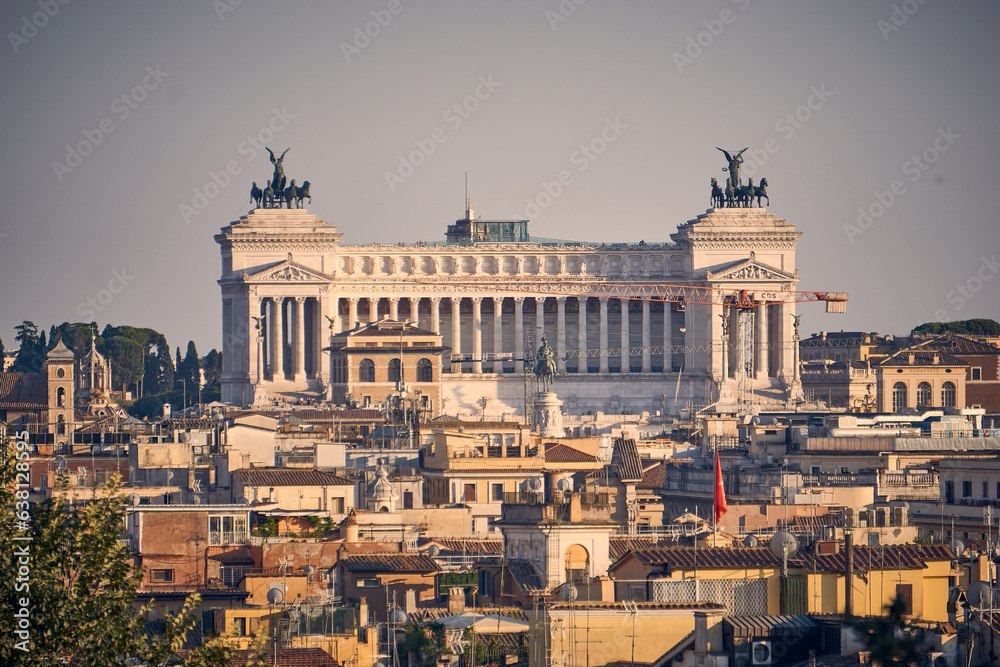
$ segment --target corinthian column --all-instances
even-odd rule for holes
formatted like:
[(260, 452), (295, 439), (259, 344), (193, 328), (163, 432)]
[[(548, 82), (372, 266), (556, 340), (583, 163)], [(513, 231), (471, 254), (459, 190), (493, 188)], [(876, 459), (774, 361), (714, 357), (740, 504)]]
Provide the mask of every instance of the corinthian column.
[(577, 345), (579, 356), (577, 373), (587, 373), (587, 319), (586, 314), (588, 297), (577, 297), (578, 305), (578, 343)]
[(524, 371), (524, 360), (525, 356), (524, 345), (524, 339), (523, 306), (525, 297), (513, 297), (515, 318), (514, 347), (515, 367), (517, 372), (520, 373)]
[(482, 373), (482, 321), (481, 306), (483, 298), (478, 296), (471, 299), (473, 312), (472, 325), (472, 341), (473, 349), (472, 351), (474, 360), (472, 366), (473, 373)]
[(450, 297), (452, 313), (451, 315), (452, 335), (452, 353), (453, 359), (450, 372), (457, 373), (462, 373), (462, 365), (460, 360), (456, 362), (454, 357), (461, 357), (461, 320), (460, 311), (461, 297)]
[(650, 348), (651, 342), (651, 325), (650, 302), (647, 300), (642, 300), (642, 344), (643, 348), (642, 355), (642, 373), (649, 373), (652, 371), (651, 362), (651, 352)]
[(440, 319), (440, 307), (441, 297), (430, 297), (429, 299), (431, 320), (430, 321), (430, 330), (438, 334), (441, 334)]
[(398, 321), (399, 317), (399, 298), (391, 297), (389, 300), (389, 319), (394, 321)]
[(621, 372), (626, 373), (630, 372), (630, 343), (629, 320), (629, 299), (620, 299), (621, 309)]
[(493, 365), (493, 372), (500, 373), (503, 371), (503, 363), (498, 357), (503, 353), (502, 334), (502, 315), (503, 297), (493, 297), (494, 318), (493, 321), (493, 349), (496, 359)]
[(535, 346), (536, 348), (541, 345), (541, 338), (545, 336), (544, 317), (544, 311), (545, 297), (535, 297), (536, 305), (536, 332), (537, 336), (535, 342)]
[(304, 361), (305, 359), (304, 342), (304, 315), (303, 311), (304, 301), (304, 297), (294, 297), (293, 327), (294, 333), (294, 349), (293, 353), (294, 365), (294, 381), (305, 381)]
[(275, 345), (275, 365), (273, 371), (275, 380), (280, 381), (285, 379), (286, 352), (285, 321), (285, 310), (283, 298), (279, 297), (275, 299), (276, 312), (275, 323), (276, 328)]
[(344, 330), (350, 330), (357, 326), (359, 322), (358, 305), (360, 300), (356, 297), (348, 298), (349, 307), (348, 322)]
[(765, 379), (769, 377), (768, 358), (768, 320), (767, 322), (768, 309), (766, 304), (757, 305), (755, 316), (756, 320), (756, 330), (755, 334), (756, 344), (756, 370), (758, 379)]
[(566, 313), (565, 309), (566, 303), (566, 297), (557, 297), (557, 341), (556, 350), (557, 358), (556, 363), (558, 372), (565, 372), (566, 368), (565, 360), (566, 348)]
[(607, 355), (608, 347), (608, 297), (599, 297), (600, 311), (600, 327), (599, 350), (599, 373), (607, 373), (609, 368)]

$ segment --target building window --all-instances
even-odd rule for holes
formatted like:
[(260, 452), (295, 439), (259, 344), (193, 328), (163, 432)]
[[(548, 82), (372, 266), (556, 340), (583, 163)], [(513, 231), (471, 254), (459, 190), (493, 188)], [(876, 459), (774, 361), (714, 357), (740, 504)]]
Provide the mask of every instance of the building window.
[[(954, 504), (954, 482), (950, 480), (945, 482), (945, 499), (946, 503), (950, 504)], [(998, 492), (1000, 492), (1000, 483), (998, 483)]]
[(246, 515), (214, 515), (209, 517), (209, 545), (243, 544), (248, 540), (247, 519)]
[(375, 367), (374, 362), (370, 359), (366, 358), (361, 360), (359, 367), (359, 382), (375, 382)]
[(466, 502), (476, 502), (476, 486), (473, 482), (472, 484), (465, 484), (464, 489), (463, 500)]
[(66, 435), (66, 431), (65, 418), (61, 414), (57, 416), (57, 435), (62, 436)]
[(892, 397), (893, 405), (893, 412), (900, 413), (907, 407), (907, 389), (905, 384), (901, 382), (896, 382), (893, 387)]
[(245, 617), (233, 617), (233, 633), (237, 636), (247, 636), (247, 626)]
[(947, 381), (942, 386), (942, 407), (955, 407), (956, 401), (956, 389), (954, 383)]
[(903, 607), (902, 614), (905, 615), (913, 615), (912, 598), (912, 584), (897, 584), (896, 589), (896, 596), (901, 599)]
[(988, 484), (985, 480), (983, 483), (982, 481), (982, 498), (988, 498)]
[(972, 481), (963, 481), (963, 491), (962, 498), (972, 498)]
[(491, 485), (491, 501), (503, 501), (503, 483), (495, 483)]
[(421, 358), (417, 363), (416, 370), (417, 368), (417, 382), (433, 382), (433, 368), (430, 360), (426, 358)]
[(65, 407), (66, 403), (66, 392), (64, 387), (58, 387), (56, 393), (56, 403), (57, 407)]
[(171, 569), (153, 569), (151, 572), (151, 581), (154, 583), (172, 583), (174, 580), (174, 571)]
[(585, 548), (577, 543), (569, 547), (565, 553), (565, 574), (566, 582), (571, 583), (583, 583), (587, 581), (589, 576), (589, 554)]
[(401, 359), (395, 358), (388, 361), (388, 382), (398, 382), (401, 378)]
[(971, 368), (971, 375), (970, 379), (973, 381), (980, 381), (982, 378), (982, 369), (979, 367)]
[(410, 491), (404, 491), (403, 496), (403, 509), (413, 509), (413, 493)]
[(931, 406), (931, 385), (926, 382), (920, 382), (917, 388), (917, 405), (927, 407)]

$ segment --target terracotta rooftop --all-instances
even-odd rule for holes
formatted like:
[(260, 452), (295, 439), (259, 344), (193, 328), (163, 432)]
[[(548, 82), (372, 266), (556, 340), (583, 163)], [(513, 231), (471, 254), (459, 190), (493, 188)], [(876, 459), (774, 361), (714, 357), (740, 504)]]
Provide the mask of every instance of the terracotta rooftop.
[(278, 468), (255, 468), (236, 471), (245, 486), (320, 486), (353, 485), (351, 480), (323, 471), (312, 469)]
[(612, 563), (632, 551), (639, 549), (654, 547), (661, 544), (662, 540), (658, 540), (654, 538), (634, 537), (626, 537), (622, 538), (609, 538), (609, 553)]
[(347, 571), (359, 573), (382, 572), (394, 572), (427, 573), (436, 572), (440, 569), (435, 561), (425, 554), (350, 554), (339, 561)]
[(619, 478), (623, 481), (629, 481), (640, 482), (643, 476), (641, 462), (640, 460), (635, 439), (625, 438), (616, 438), (614, 441), (614, 448), (612, 458), (612, 465), (616, 467)]
[(641, 481), (636, 486), (637, 489), (660, 489), (664, 487), (665, 483), (665, 465), (662, 461), (650, 466), (646, 467), (643, 472)]
[[(723, 604), (708, 602), (629, 602), (630, 607), (634, 604), (638, 610), (702, 609), (724, 609)], [(559, 602), (548, 605), (547, 608), (551, 610), (560, 610), (567, 609), (584, 610), (588, 609), (597, 610), (619, 610), (627, 612), (622, 602), (581, 602), (579, 599), (572, 603), (566, 602)]]
[(545, 591), (546, 585), (530, 561), (521, 559), (513, 559), (507, 562), (506, 568), (520, 588), (527, 594), (537, 594)]
[[(273, 652), (265, 646), (266, 652), (265, 664), (277, 667), (339, 667), (339, 663), (327, 653), (320, 648), (279, 648)], [(230, 667), (238, 667), (247, 664), (253, 656), (253, 651), (246, 649), (237, 649), (234, 653), (233, 658), (226, 664)], [(187, 659), (191, 652), (186, 650), (177, 651), (178, 658)]]
[(550, 443), (546, 445), (545, 454), (546, 462), (557, 463), (594, 463), (598, 461), (596, 457), (561, 443)]
[(498, 555), (502, 553), (503, 549), (503, 544), (502, 540), (463, 539), (434, 539), (427, 541), (427, 545), (437, 545), (442, 552), (455, 553), (465, 553), (475, 555)]
[(30, 410), (47, 409), (48, 405), (47, 384), (46, 376), (42, 373), (27, 373), (5, 372), (0, 374), (0, 409), (11, 410)]
[[(936, 350), (930, 350), (923, 348), (914, 348), (910, 347), (899, 351), (881, 361), (879, 365), (885, 367), (910, 366), (968, 366), (968, 363), (950, 354)], [(939, 360), (934, 364), (935, 356)], [(910, 360), (911, 354), (913, 358), (912, 364)]]

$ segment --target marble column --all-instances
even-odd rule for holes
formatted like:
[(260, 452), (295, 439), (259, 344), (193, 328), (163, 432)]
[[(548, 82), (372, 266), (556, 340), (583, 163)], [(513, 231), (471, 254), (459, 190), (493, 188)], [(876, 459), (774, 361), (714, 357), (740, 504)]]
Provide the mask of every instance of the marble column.
[(292, 322), (294, 337), (293, 343), (294, 379), (296, 382), (305, 380), (304, 359), (305, 359), (304, 340), (305, 329), (304, 318), (304, 297), (294, 297), (294, 308)]
[(389, 310), (388, 317), (390, 320), (397, 321), (399, 320), (399, 298), (389, 298)]
[(482, 317), (481, 308), (483, 297), (476, 297), (471, 298), (472, 306), (472, 350), (473, 360), (472, 369), (473, 373), (482, 373)]
[(503, 370), (503, 363), (499, 356), (503, 354), (502, 331), (502, 317), (503, 297), (493, 297), (493, 304), (494, 311), (493, 322), (493, 350), (495, 358), (493, 368), (493, 373), (501, 373)]
[(565, 309), (567, 297), (557, 297), (557, 338), (556, 353), (557, 357), (556, 362), (558, 371), (564, 373), (566, 369), (565, 357), (566, 351), (566, 311)]
[(274, 356), (275, 360), (274, 376), (276, 381), (282, 381), (285, 379), (286, 355), (286, 339), (285, 306), (284, 299), (280, 297), (276, 299), (277, 313), (277, 317), (275, 318), (276, 332), (275, 342), (276, 352)]
[(620, 299), (621, 321), (621, 367), (620, 372), (625, 373), (631, 372), (630, 365), (630, 342), (629, 319), (629, 299)]
[[(264, 308), (264, 299), (261, 297), (250, 297), (250, 314), (249, 327), (252, 333), (253, 339), (249, 348), (251, 357), (248, 368), (254, 369), (253, 384), (258, 384), (264, 379), (263, 372), (263, 354), (262, 341), (264, 332), (263, 327), (264, 322), (260, 319)], [(253, 319), (255, 316), (257, 320)]]
[(323, 297), (313, 297), (311, 300), (313, 304), (312, 314), (313, 316), (312, 337), (313, 341), (311, 359), (312, 357), (312, 373), (311, 377), (315, 379), (321, 379), (323, 366), (321, 360), (323, 355), (322, 348), (326, 346), (324, 342), (323, 331), (323, 325), (326, 321), (323, 305)]
[(461, 297), (450, 297), (451, 304), (452, 352), (452, 359), (451, 372), (456, 373), (462, 372), (461, 360), (456, 361), (456, 358), (461, 359)]
[(768, 325), (767, 321), (768, 309), (766, 304), (762, 304), (756, 307), (755, 316), (756, 332), (755, 330), (756, 352), (756, 373), (758, 379), (765, 379), (769, 376), (768, 361)]
[(515, 321), (514, 332), (514, 346), (515, 368), (518, 373), (524, 372), (524, 340), (523, 307), (525, 297), (513, 297)]
[(600, 311), (600, 326), (599, 349), (599, 373), (608, 373), (608, 358), (607, 354), (608, 350), (608, 297), (599, 297)]
[(663, 373), (671, 373), (674, 369), (674, 353), (669, 350), (674, 343), (673, 311), (672, 304), (668, 301), (663, 301)]
[(587, 335), (587, 320), (586, 313), (588, 297), (577, 297), (578, 307), (578, 341), (577, 346), (579, 357), (577, 373), (587, 373), (588, 348)]
[(441, 334), (440, 319), (440, 309), (441, 297), (429, 297), (430, 311), (430, 330), (438, 334)]
[(358, 305), (359, 299), (355, 297), (350, 297), (348, 300), (349, 306), (348, 323), (344, 330), (351, 330), (358, 326), (359, 322)]
[(642, 344), (643, 348), (642, 355), (642, 373), (648, 373), (652, 372), (651, 361), (651, 323), (650, 302), (647, 300), (642, 300)]
[(268, 307), (268, 376), (272, 382), (280, 378), (280, 366), (278, 362), (278, 353), (280, 342), (280, 327), (278, 323), (280, 308), (280, 299), (270, 297)]
[(544, 317), (544, 306), (546, 297), (535, 297), (536, 307), (536, 330), (534, 338), (534, 348), (537, 349), (541, 344), (541, 338), (545, 336)]

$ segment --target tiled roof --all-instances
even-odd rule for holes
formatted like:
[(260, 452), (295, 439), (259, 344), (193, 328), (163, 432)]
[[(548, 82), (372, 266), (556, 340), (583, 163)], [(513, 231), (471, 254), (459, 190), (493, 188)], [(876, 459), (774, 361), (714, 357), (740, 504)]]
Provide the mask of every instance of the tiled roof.
[[(897, 352), (883, 360), (879, 365), (885, 367), (910, 366), (968, 366), (968, 363), (950, 354), (936, 350), (931, 350), (920, 348), (907, 348)], [(934, 364), (934, 357), (938, 357), (938, 363)], [(913, 362), (909, 362), (912, 354)]]
[(430, 336), (437, 336), (441, 335), (428, 330), (422, 329), (405, 322), (384, 319), (368, 324), (364, 324), (353, 330), (345, 332), (340, 335), (347, 335), (353, 337), (390, 337), (399, 338), (401, 331), (405, 335)]
[(624, 538), (609, 538), (609, 554), (613, 562), (630, 552), (635, 550), (653, 547), (663, 541), (652, 538), (628, 537)]
[(255, 468), (238, 470), (237, 473), (245, 486), (320, 486), (351, 485), (355, 484), (351, 480), (323, 471), (312, 469), (278, 468)]
[[(671, 546), (642, 548), (633, 551), (633, 556), (643, 564), (663, 566), (673, 569), (692, 569), (696, 566), (703, 569), (756, 568), (761, 567), (781, 567), (781, 559), (773, 555), (767, 547), (744, 548), (700, 548)], [(859, 572), (866, 572), (870, 569), (920, 569), (926, 567), (927, 560), (951, 560), (953, 556), (950, 549), (943, 545), (894, 545), (882, 547), (854, 546), (854, 569)], [(825, 555), (800, 554), (789, 560), (789, 565), (819, 572), (844, 572), (846, 565), (846, 554), (841, 552), (837, 554)]]
[(545, 454), (546, 462), (559, 463), (593, 463), (598, 461), (596, 457), (561, 443), (550, 443), (546, 445)]
[[(629, 607), (635, 606), (639, 610), (699, 609), (720, 609), (725, 608), (722, 604), (711, 602), (630, 602)], [(579, 610), (615, 610), (627, 611), (622, 602), (582, 602), (578, 600), (572, 603), (560, 602), (551, 604), (546, 607), (552, 610), (572, 609)]]
[(619, 478), (623, 481), (640, 481), (643, 477), (641, 464), (636, 443), (634, 439), (626, 438), (618, 438), (614, 440), (614, 447), (612, 459), (612, 464), (616, 466)]
[(546, 587), (544, 582), (530, 561), (521, 559), (513, 559), (507, 562), (506, 568), (520, 588), (527, 594), (532, 594), (545, 592)]
[(637, 489), (660, 489), (664, 487), (665, 483), (665, 465), (662, 461), (648, 467), (643, 470), (642, 479), (636, 486)]
[(981, 342), (957, 334), (943, 334), (917, 344), (919, 348), (946, 351), (952, 354), (1000, 355), (1000, 347)]
[(23, 409), (27, 410), (44, 409), (48, 408), (47, 379), (43, 373), (27, 373), (5, 372), (0, 374), (0, 409)]
[(434, 544), (438, 546), (442, 552), (457, 553), (465, 553), (475, 555), (487, 554), (485, 555), (501, 554), (503, 550), (503, 545), (502, 540), (460, 539), (436, 539), (427, 541), (427, 544)]
[(343, 558), (339, 561), (347, 571), (358, 573), (392, 572), (429, 573), (438, 571), (440, 569), (434, 560), (425, 554), (353, 554)]

